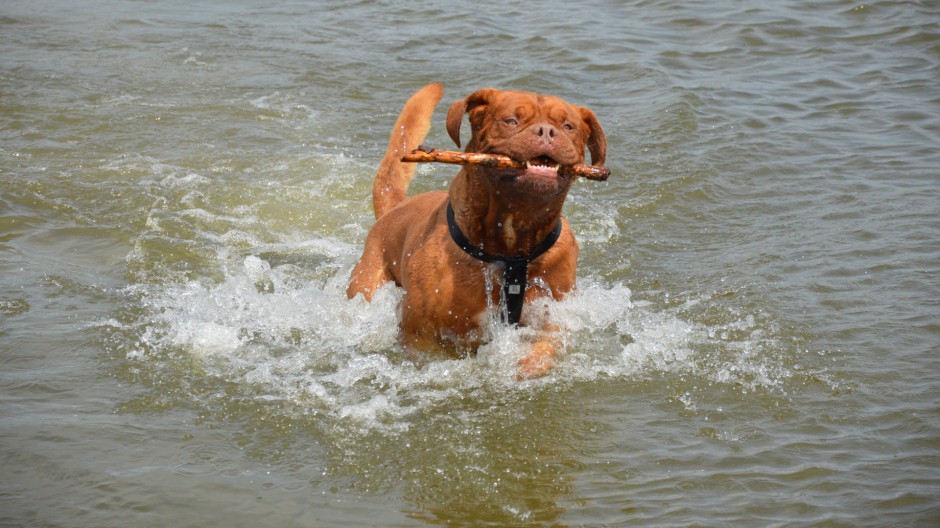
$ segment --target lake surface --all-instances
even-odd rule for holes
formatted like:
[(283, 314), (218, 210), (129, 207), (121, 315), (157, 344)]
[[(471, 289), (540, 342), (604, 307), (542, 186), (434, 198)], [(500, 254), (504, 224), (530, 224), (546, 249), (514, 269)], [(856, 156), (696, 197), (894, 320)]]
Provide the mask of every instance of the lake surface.
[[(187, 2), (6, 0), (0, 7), (0, 525), (41, 527), (210, 526), (938, 526), (940, 515), (940, 8), (936, 2), (736, 1), (430, 2)], [(372, 222), (371, 182), (398, 111), (411, 92), (433, 80), (447, 87), (427, 144), (451, 148), (442, 120), (448, 103), (484, 86), (550, 93), (595, 110), (607, 132), (609, 182), (576, 181), (564, 210), (581, 244), (578, 293), (548, 308), (568, 329), (568, 348), (556, 371), (544, 379), (517, 383), (512, 366), (524, 352), (525, 331), (497, 327), (477, 358), (414, 366), (397, 344), (395, 288), (383, 289), (372, 304), (345, 300), (345, 284)], [(455, 168), (423, 165), (412, 192), (446, 188)]]

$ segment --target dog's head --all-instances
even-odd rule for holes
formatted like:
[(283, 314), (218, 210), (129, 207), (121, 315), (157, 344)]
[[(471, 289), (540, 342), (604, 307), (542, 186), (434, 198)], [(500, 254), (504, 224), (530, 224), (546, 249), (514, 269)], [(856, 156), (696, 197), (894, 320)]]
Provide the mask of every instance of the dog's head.
[(586, 149), (590, 152), (592, 165), (603, 166), (606, 156), (606, 137), (594, 113), (589, 109), (572, 105), (557, 97), (526, 92), (481, 89), (454, 103), (448, 111), (446, 125), (450, 137), (460, 146), (460, 130), (464, 114), (469, 114), (471, 136), (465, 151), (501, 154), (529, 165), (526, 169), (481, 169), (533, 191), (545, 193), (566, 191), (573, 178), (561, 168), (584, 162)]

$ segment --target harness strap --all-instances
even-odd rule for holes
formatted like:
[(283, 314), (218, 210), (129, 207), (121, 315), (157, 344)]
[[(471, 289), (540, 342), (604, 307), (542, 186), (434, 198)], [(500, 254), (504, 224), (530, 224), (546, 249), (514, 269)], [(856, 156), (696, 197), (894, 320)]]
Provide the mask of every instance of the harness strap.
[(446, 213), (449, 232), (453, 241), (467, 254), (483, 262), (496, 264), (503, 266), (503, 283), (502, 291), (505, 302), (505, 309), (502, 313), (503, 321), (512, 324), (518, 324), (521, 318), (522, 307), (527, 283), (527, 276), (528, 264), (549, 250), (559, 238), (562, 228), (561, 219), (549, 235), (539, 243), (528, 256), (510, 257), (499, 255), (492, 255), (471, 244), (456, 223), (453, 208), (448, 201)]

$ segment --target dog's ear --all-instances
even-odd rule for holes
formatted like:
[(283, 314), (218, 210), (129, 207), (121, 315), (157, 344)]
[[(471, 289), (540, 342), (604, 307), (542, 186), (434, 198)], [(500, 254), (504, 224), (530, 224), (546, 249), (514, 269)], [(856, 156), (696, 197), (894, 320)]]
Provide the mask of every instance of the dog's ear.
[[(488, 105), (498, 90), (489, 88), (477, 90), (463, 99), (459, 100), (452, 104), (448, 111), (446, 119), (446, 130), (459, 149), (461, 145), (460, 138), (460, 129), (463, 119), (464, 114), (471, 112), (478, 107)], [(470, 126), (473, 127), (473, 121)]]
[(596, 116), (590, 109), (580, 108), (582, 119), (588, 131), (588, 135), (587, 146), (591, 155), (591, 164), (597, 166), (603, 166), (605, 162), (607, 146), (606, 137), (602, 128)]

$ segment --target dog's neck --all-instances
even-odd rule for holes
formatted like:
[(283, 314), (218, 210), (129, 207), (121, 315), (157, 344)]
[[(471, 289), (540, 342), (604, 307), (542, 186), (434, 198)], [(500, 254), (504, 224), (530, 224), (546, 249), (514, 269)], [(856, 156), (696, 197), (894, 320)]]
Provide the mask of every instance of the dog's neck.
[(483, 168), (464, 167), (451, 184), (449, 192), (450, 201), (454, 210), (456, 223), (472, 245), (492, 255), (515, 256), (528, 255), (548, 236), (558, 223), (561, 216), (563, 203), (567, 194), (567, 187), (561, 192), (553, 196), (540, 196), (521, 193), (509, 184), (476, 171)]

